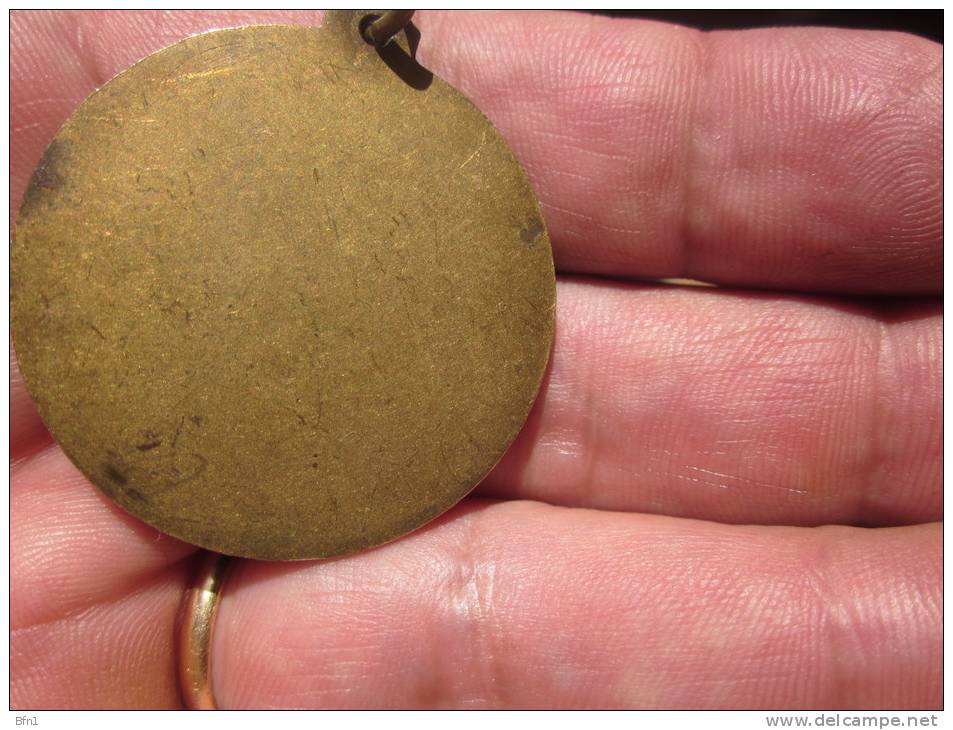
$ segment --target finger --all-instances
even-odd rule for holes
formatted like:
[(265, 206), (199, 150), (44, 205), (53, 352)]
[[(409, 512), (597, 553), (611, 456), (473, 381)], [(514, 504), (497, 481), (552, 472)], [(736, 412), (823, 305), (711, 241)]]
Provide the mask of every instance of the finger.
[(18, 708), (169, 708), (179, 706), (172, 654), (174, 619), (183, 590), (186, 571), (185, 560), (195, 549), (156, 531), (131, 517), (100, 495), (58, 449), (50, 448), (21, 464), (11, 477), (10, 579), (11, 704)]
[(551, 367), (531, 416), (518, 439), (479, 490), (486, 496), (535, 499), (562, 505), (649, 512), (722, 521), (813, 525), (831, 523), (883, 525), (916, 523), (941, 519), (941, 316), (939, 303), (924, 302), (881, 309), (808, 298), (780, 298), (715, 290), (625, 285), (593, 280), (560, 281)]
[(936, 525), (893, 529), (740, 527), (648, 516), (561, 509), (528, 502), (461, 508), (455, 516), (381, 549), (330, 562), (286, 565), (244, 562), (226, 584), (213, 643), (213, 681), (222, 707), (355, 708), (881, 708), (938, 708), (941, 702), (941, 528)]
[(563, 505), (652, 512), (720, 521), (814, 525), (832, 523), (881, 525), (919, 523), (942, 518), (941, 453), (942, 338), (940, 304), (930, 301), (880, 310), (820, 299), (733, 293), (722, 290), (627, 285), (595, 280), (561, 281), (557, 296), (556, 334), (548, 377), (525, 429), (480, 490), (487, 496), (535, 499)]
[(557, 262), (561, 270), (638, 277), (690, 277), (727, 284), (837, 292), (937, 292), (941, 287), (942, 46), (903, 34), (810, 28), (704, 33), (668, 24), (588, 17), (570, 13), (425, 13), (419, 14), (421, 60), (466, 93), (498, 126), (528, 170), (553, 239)]
[(82, 615), (96, 605), (108, 604), (154, 584), (157, 578), (189, 556), (196, 548), (162, 534), (124, 512), (93, 487), (58, 448), (50, 448), (23, 464), (11, 476), (10, 574), (11, 578), (10, 623), (14, 630), (63, 622)]
[(17, 364), (15, 354), (11, 346), (9, 363), (10, 373), (10, 453), (13, 467), (18, 462), (50, 444), (51, 438), (40, 418), (31, 397), (27, 391)]
[[(940, 46), (911, 36), (823, 29), (791, 29), (709, 34), (662, 24), (602, 19), (567, 13), (424, 13), (416, 19), (426, 35), (420, 57), (474, 100), (498, 126), (523, 162), (541, 199), (560, 269), (637, 277), (690, 276), (723, 283), (853, 292), (935, 292), (939, 290), (940, 234)], [(53, 132), (85, 94), (139, 57), (191, 32), (243, 22), (317, 22), (314, 15), (237, 14), (175, 13), (15, 14), (13, 25), (13, 110), (14, 173), (10, 189), (15, 210), (28, 176)]]
[(94, 605), (78, 614), (48, 623), (10, 630), (10, 703), (15, 709), (171, 709), (180, 707), (174, 671), (172, 648), (175, 616), (184, 585), (181, 571), (170, 569), (152, 578), (136, 592)]

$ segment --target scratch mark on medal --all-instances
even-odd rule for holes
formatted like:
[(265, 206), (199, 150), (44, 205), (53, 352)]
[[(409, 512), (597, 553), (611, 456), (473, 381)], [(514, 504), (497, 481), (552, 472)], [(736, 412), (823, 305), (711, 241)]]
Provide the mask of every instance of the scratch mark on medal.
[[(195, 55), (187, 58), (173, 68), (172, 73), (176, 72), (184, 66), (197, 61), (201, 59), (205, 56), (215, 51), (227, 48), (240, 48), (240, 41), (229, 41), (221, 44), (208, 47), (198, 51)], [(170, 83), (176, 80), (171, 78), (163, 83)], [(233, 60), (236, 54), (232, 54), (233, 58), (227, 60)], [(200, 74), (209, 72), (195, 72)]]
[(179, 469), (176, 465), (171, 469), (173, 476), (168, 482), (169, 488), (175, 487), (200, 477), (205, 471), (208, 465), (208, 460), (203, 455), (196, 452), (192, 452), (187, 455), (188, 459), (192, 461), (192, 464), (187, 464), (185, 469)]
[(479, 154), (486, 142), (486, 130), (484, 130), (482, 134), (481, 142), (465, 161), (459, 166), (458, 171), (461, 170), (469, 163)]
[(339, 82), (343, 82), (344, 78), (340, 72), (343, 71), (348, 73), (352, 70), (345, 67), (340, 66), (332, 62), (328, 64), (328, 68), (332, 69)]
[(457, 472), (450, 463), (448, 458), (443, 444), (441, 443), (439, 449), (442, 461), (447, 471), (454, 477), (458, 480), (461, 480), (461, 476)]
[(411, 313), (412, 311), (406, 290), (408, 278), (398, 273), (395, 278), (401, 285), (399, 292), (406, 318), (414, 331), (419, 331), (418, 324), (417, 322)]
[(327, 204), (325, 204), (325, 208), (327, 216), (333, 231), (336, 241), (340, 248), (341, 242), (338, 230), (335, 219), (331, 214)]
[(466, 429), (462, 429), (462, 432), (473, 449), (475, 453), (481, 452), (481, 447), (470, 433)]
[(105, 342), (107, 338), (98, 327), (97, 327), (91, 322), (87, 322), (87, 325)]
[(151, 434), (146, 434), (147, 440), (136, 445), (136, 449), (143, 452), (152, 450), (158, 447), (162, 444), (162, 439), (150, 433)]
[(187, 73), (172, 79), (167, 80), (165, 83), (177, 83), (181, 81), (189, 81), (194, 79), (210, 77), (232, 72), (235, 68), (235, 66), (226, 66), (226, 67), (197, 72)]
[(302, 426), (308, 426), (307, 421), (304, 416), (294, 409), (288, 406), (282, 405), (281, 408), (288, 411), (293, 414)]
[(184, 424), (185, 416), (182, 416), (180, 420), (170, 444), (171, 448), (175, 448), (176, 445)]
[(340, 71), (347, 71), (349, 70), (333, 63), (330, 63), (325, 66), (321, 66), (323, 75), (333, 84), (345, 83)]
[(97, 121), (103, 121), (110, 122), (118, 126), (119, 125), (124, 122), (134, 122), (146, 124), (152, 124), (157, 123), (158, 120), (154, 118), (144, 117), (132, 117), (126, 118), (118, 115), (116, 116), (91, 116), (88, 118)]

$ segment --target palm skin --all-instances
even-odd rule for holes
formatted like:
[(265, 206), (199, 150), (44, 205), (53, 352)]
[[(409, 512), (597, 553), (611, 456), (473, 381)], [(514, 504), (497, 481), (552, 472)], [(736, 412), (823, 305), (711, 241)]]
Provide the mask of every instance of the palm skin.
[[(408, 707), (935, 708), (941, 706), (941, 47), (901, 34), (814, 29), (703, 33), (675, 26), (556, 13), (442, 13), (419, 12), (420, 61), (463, 91), (492, 119), (528, 171), (551, 233), (559, 276), (556, 342), (541, 396), (520, 439), (475, 494), (442, 518), (394, 544), (320, 564), (240, 562), (226, 587), (213, 650), (216, 693), (222, 707)], [(44, 431), (11, 359), (11, 701), (17, 708), (178, 707), (172, 648), (174, 618), (196, 551), (126, 516), (81, 476)], [(255, 22), (320, 23), (317, 12), (15, 12), (12, 16), (11, 208), (16, 211), (30, 173), (57, 128), (92, 90), (143, 56), (196, 31)], [(691, 277), (720, 284), (719, 289), (649, 284), (662, 277)]]

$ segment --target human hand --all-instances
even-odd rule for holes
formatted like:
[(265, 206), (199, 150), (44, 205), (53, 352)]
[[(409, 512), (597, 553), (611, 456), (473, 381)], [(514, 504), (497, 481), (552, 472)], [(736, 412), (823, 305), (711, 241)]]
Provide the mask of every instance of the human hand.
[[(668, 25), (557, 13), (423, 13), (418, 15), (420, 61), (469, 96), (509, 141), (540, 198), (560, 274), (556, 334), (551, 366), (535, 409), (517, 443), (474, 495), (436, 522), (390, 545), (341, 559), (312, 563), (239, 562), (225, 589), (213, 648), (215, 692), (222, 707), (400, 707), (933, 708), (941, 706), (941, 485), (940, 480), (941, 48), (906, 35), (806, 28), (708, 34)], [(114, 506), (77, 471), (46, 434), (11, 360), (11, 701), (17, 708), (176, 707), (172, 628), (195, 549), (155, 531)], [(140, 58), (195, 32), (255, 22), (320, 23), (315, 12), (14, 12), (11, 21), (11, 208), (16, 211), (28, 178), (56, 129), (91, 91)], [(690, 277), (721, 284), (719, 289), (652, 284), (660, 277)]]

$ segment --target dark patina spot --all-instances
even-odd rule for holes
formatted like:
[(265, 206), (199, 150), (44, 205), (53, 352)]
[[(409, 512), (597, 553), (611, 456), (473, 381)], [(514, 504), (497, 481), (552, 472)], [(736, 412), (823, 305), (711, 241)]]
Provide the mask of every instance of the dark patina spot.
[(520, 240), (530, 248), (534, 248), (539, 241), (544, 231), (544, 227), (541, 221), (534, 219), (526, 224), (520, 231)]
[(61, 187), (65, 181), (65, 171), (69, 142), (55, 137), (45, 151), (38, 164), (25, 191), (21, 211), (25, 211), (34, 206), (50, 193)]
[(141, 432), (141, 440), (135, 446), (137, 450), (144, 452), (152, 450), (158, 447), (162, 444), (163, 440), (159, 434), (151, 430), (146, 430)]
[(129, 497), (139, 502), (148, 503), (149, 501), (148, 497), (140, 491), (134, 488), (129, 487), (123, 490)]
[(127, 476), (123, 473), (112, 463), (107, 462), (102, 466), (106, 477), (112, 481), (120, 485), (125, 485), (129, 482)]

